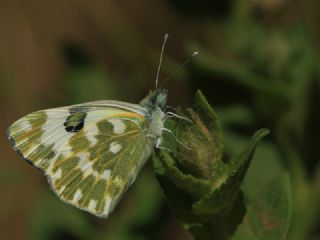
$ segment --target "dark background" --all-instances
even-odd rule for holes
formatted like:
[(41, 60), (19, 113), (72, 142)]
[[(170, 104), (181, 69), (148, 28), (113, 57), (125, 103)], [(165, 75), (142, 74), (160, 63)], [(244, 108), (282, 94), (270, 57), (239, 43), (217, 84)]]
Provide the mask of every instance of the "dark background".
[(107, 220), (99, 219), (61, 202), (49, 189), (45, 177), (21, 159), (11, 148), (5, 134), (7, 127), (19, 117), (36, 110), (102, 99), (114, 99), (137, 103), (153, 87), (164, 33), (170, 34), (164, 58), (160, 81), (175, 71), (178, 66), (196, 50), (201, 54), (165, 84), (169, 94), (169, 106), (191, 107), (196, 89), (201, 89), (220, 117), (224, 132), (227, 158), (239, 152), (256, 129), (267, 126), (272, 133), (258, 148), (244, 185), (247, 194), (252, 194), (280, 172), (288, 171), (291, 177), (293, 206), (293, 218), (289, 232), (289, 239), (319, 239), (320, 185), (319, 123), (320, 85), (319, 50), (320, 28), (320, 2), (315, 0), (139, 0), (135, 1), (69, 0), (44, 1), (0, 0), (0, 106), (1, 110), (0, 133), (0, 239), (109, 239), (114, 240), (139, 239), (192, 239), (170, 212), (153, 172), (151, 160), (147, 165), (115, 211)]

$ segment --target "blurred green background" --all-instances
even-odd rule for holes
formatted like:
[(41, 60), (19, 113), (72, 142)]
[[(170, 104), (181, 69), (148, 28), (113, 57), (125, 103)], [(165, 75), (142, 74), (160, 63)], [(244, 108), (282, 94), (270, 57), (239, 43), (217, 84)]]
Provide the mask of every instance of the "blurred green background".
[(40, 1), (0, 0), (0, 105), (2, 113), (0, 140), (0, 239), (37, 239), (41, 240), (72, 239), (142, 240), (147, 239), (192, 239), (170, 212), (153, 172), (151, 160), (145, 167), (136, 182), (127, 193), (116, 210), (107, 220), (99, 219), (61, 202), (49, 189), (45, 177), (21, 159), (11, 148), (5, 134), (7, 127), (19, 117), (35, 110), (102, 99), (114, 99), (137, 103), (153, 87), (164, 33), (170, 34), (160, 77), (162, 81), (196, 50), (201, 54), (165, 85), (169, 91), (169, 106), (191, 107), (195, 89), (201, 89), (220, 117), (223, 126), (226, 148), (226, 158), (239, 152), (256, 129), (263, 127), (271, 129), (271, 135), (259, 146), (245, 181), (244, 190), (249, 197), (280, 172), (289, 171), (293, 194), (293, 215), (288, 239), (320, 239), (320, 140), (320, 64), (319, 51), (320, 29), (320, 2), (315, 0), (170, 0), (108, 1), (94, 0)]

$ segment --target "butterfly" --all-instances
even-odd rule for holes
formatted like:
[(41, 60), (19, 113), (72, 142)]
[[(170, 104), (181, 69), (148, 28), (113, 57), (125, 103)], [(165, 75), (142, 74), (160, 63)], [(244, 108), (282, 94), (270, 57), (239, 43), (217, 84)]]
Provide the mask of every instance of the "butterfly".
[(154, 148), (160, 148), (163, 132), (171, 130), (164, 127), (165, 121), (168, 116), (180, 117), (170, 112), (165, 112), (165, 106), (167, 99), (167, 90), (158, 88), (157, 85), (164, 46), (168, 36), (166, 34), (162, 47), (156, 81), (156, 88), (149, 93), (138, 105), (124, 102), (108, 100), (90, 102), (81, 104), (38, 111), (27, 115), (14, 122), (7, 130), (7, 134), (13, 148), (21, 157), (40, 170), (46, 175), (51, 188), (62, 200), (79, 208), (100, 217), (106, 217), (112, 212), (124, 193), (136, 178), (140, 170), (150, 156)]
[(82, 104), (39, 111), (29, 114), (19, 119), (8, 128), (8, 137), (15, 151), (32, 165), (38, 168), (47, 176), (51, 189), (64, 201), (100, 217), (107, 217), (113, 210), (122, 195), (133, 182), (141, 168), (149, 157), (153, 148), (159, 146), (164, 126), (165, 117), (164, 108), (167, 97), (167, 90), (157, 89), (150, 93), (139, 105), (116, 101), (96, 101)]

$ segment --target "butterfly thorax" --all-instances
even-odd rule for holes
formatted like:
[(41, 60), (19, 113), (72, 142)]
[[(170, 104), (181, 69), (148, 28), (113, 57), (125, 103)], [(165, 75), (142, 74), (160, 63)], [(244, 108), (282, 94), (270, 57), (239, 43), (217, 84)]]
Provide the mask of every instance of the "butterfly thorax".
[(162, 135), (162, 133), (164, 126), (164, 121), (165, 115), (163, 111), (158, 107), (151, 111), (149, 117), (149, 125), (148, 132), (147, 134), (154, 140), (154, 144)]
[(147, 117), (149, 120), (148, 136), (149, 136), (154, 139), (154, 143), (162, 136), (162, 132), (164, 127), (165, 116), (164, 109), (167, 99), (167, 91), (163, 89), (157, 89), (155, 90), (150, 92), (139, 104), (143, 107), (147, 109), (148, 115)]

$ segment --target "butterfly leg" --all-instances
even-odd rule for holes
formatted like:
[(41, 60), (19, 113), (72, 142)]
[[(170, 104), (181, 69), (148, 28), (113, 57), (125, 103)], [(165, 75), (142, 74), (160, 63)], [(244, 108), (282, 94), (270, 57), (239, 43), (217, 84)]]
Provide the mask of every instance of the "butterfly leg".
[(182, 116), (180, 116), (172, 112), (166, 112), (166, 116), (168, 117), (172, 117), (180, 119), (182, 119), (191, 123), (193, 123), (191, 120)]
[(158, 138), (156, 144), (155, 148), (162, 150), (165, 150), (170, 152), (170, 150), (164, 147), (162, 147), (160, 146), (162, 142), (162, 138)]
[(176, 142), (183, 146), (184, 147), (190, 150), (193, 150), (187, 146), (179, 140), (178, 139), (173, 133), (170, 129), (165, 128), (161, 128), (163, 129), (161, 130), (169, 133), (175, 138)]

